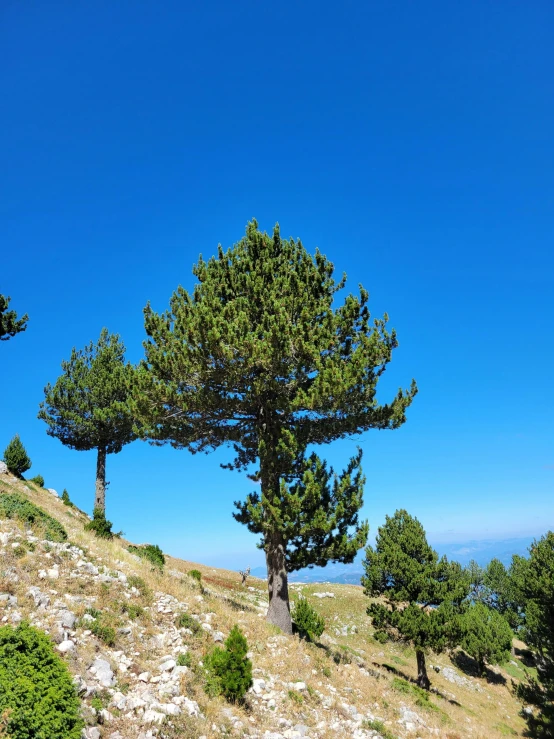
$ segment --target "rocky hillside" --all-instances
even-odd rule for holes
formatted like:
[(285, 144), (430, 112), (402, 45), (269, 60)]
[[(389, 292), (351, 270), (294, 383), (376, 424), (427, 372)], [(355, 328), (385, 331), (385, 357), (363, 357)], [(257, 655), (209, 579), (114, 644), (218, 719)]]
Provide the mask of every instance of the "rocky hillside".
[[(521, 708), (511, 692), (512, 680), (524, 677), (524, 650), (518, 651), (511, 662), (480, 680), (471, 675), (471, 662), (463, 654), (430, 656), (433, 690), (428, 697), (414, 686), (415, 655), (401, 645), (381, 644), (374, 639), (365, 612), (368, 602), (360, 587), (345, 585), (293, 585), (293, 594), (303, 593), (326, 618), (327, 629), (318, 645), (282, 635), (263, 619), (267, 602), (265, 582), (251, 578), (243, 588), (237, 573), (209, 568), (168, 557), (163, 574), (127, 550), (128, 542), (122, 539), (102, 541), (83, 529), (88, 517), (76, 509), (64, 505), (57, 495), (3, 473), (0, 477), (0, 494), (17, 492), (36, 504), (63, 526), (69, 538), (58, 543), (44, 539), (44, 526), (27, 527), (15, 518), (0, 519), (0, 622), (14, 625), (24, 619), (50, 634), (75, 678), (87, 726), (82, 735), (88, 739), (189, 738), (231, 736), (243, 737), (331, 739), (337, 737), (399, 739), (403, 737), (488, 738), (523, 735), (524, 723), (518, 714)], [(204, 689), (203, 658), (215, 643), (223, 641), (236, 623), (247, 636), (255, 679), (244, 706), (228, 705), (222, 698), (209, 698)], [(202, 586), (187, 573), (194, 567), (202, 572)]]

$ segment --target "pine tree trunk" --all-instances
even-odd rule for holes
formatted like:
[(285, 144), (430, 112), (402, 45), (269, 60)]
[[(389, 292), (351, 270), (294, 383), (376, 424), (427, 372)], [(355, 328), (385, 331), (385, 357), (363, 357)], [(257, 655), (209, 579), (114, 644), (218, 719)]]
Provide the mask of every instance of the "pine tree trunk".
[(286, 569), (285, 550), (281, 535), (277, 532), (266, 535), (265, 548), (268, 579), (269, 606), (267, 616), (268, 621), (281, 629), (285, 634), (292, 634), (292, 621), (290, 611), (288, 584), (288, 575)]
[(426, 690), (430, 690), (430, 683), (427, 672), (426, 667), (425, 655), (423, 651), (417, 648), (416, 652), (418, 673), (417, 682), (418, 686)]
[(98, 448), (97, 453), (96, 485), (95, 494), (95, 503), (94, 508), (100, 510), (105, 513), (105, 499), (106, 477), (106, 448)]

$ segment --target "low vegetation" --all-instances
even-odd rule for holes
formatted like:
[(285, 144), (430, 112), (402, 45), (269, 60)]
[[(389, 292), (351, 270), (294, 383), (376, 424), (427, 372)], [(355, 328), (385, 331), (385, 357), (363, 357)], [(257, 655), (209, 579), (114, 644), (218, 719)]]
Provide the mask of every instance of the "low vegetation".
[(246, 639), (238, 626), (235, 625), (226, 641), (223, 649), (217, 646), (205, 657), (204, 664), (207, 675), (206, 685), (208, 693), (212, 695), (222, 694), (229, 702), (241, 702), (252, 683), (252, 663), (247, 657), (248, 647)]
[(130, 552), (150, 562), (153, 566), (163, 570), (165, 563), (165, 557), (160, 547), (156, 545), (147, 544), (139, 546), (131, 545), (127, 548)]
[(0, 495), (0, 518), (5, 518), (14, 519), (34, 528), (41, 535), (46, 539), (56, 542), (62, 542), (67, 540), (67, 534), (63, 526), (55, 519), (25, 497), (18, 493), (4, 493)]

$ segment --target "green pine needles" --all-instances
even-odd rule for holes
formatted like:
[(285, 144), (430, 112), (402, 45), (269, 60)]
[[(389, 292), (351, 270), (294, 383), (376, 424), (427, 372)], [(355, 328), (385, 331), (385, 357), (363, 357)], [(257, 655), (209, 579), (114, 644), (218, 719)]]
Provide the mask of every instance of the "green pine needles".
[(0, 715), (7, 711), (7, 736), (11, 739), (79, 739), (84, 723), (80, 715), (80, 707), (69, 670), (55, 652), (52, 643), (44, 633), (22, 621), (15, 629), (8, 625), (0, 628)]
[(62, 374), (53, 386), (48, 384), (45, 389), (45, 401), (41, 403), (38, 417), (47, 423), (49, 435), (59, 439), (62, 443), (70, 448), (82, 451), (95, 449), (97, 453), (96, 491), (94, 508), (105, 510), (106, 470), (106, 455), (120, 452), (124, 446), (137, 438), (133, 429), (134, 420), (129, 407), (129, 400), (132, 390), (134, 369), (129, 363), (125, 363), (125, 346), (118, 335), (110, 334), (104, 327), (97, 342), (92, 342), (82, 350), (73, 349), (69, 360), (62, 362)]
[(158, 545), (145, 544), (140, 546), (131, 545), (128, 547), (128, 551), (150, 562), (155, 567), (162, 570), (165, 564), (165, 557), (162, 551)]
[(16, 434), (9, 443), (4, 452), (3, 460), (6, 464), (10, 472), (15, 476), (21, 478), (25, 472), (31, 468), (31, 461), (22, 443), (18, 434)]
[(208, 693), (213, 695), (221, 694), (230, 702), (242, 702), (246, 693), (252, 684), (252, 663), (247, 657), (248, 647), (247, 642), (239, 627), (235, 624), (225, 642), (225, 648), (215, 647), (207, 656), (204, 661), (207, 675), (207, 681), (206, 688)]
[(94, 532), (97, 538), (106, 539), (112, 539), (115, 535), (112, 529), (112, 522), (107, 520), (104, 511), (100, 508), (95, 508), (93, 514), (93, 518), (84, 525), (85, 530)]
[(27, 327), (28, 316), (26, 314), (19, 318), (15, 310), (8, 310), (11, 298), (0, 294), (0, 341), (6, 341), (13, 337), (18, 333), (24, 332)]
[(255, 220), (247, 225), (245, 236), (232, 247), (206, 262), (201, 257), (192, 270), (198, 281), (191, 294), (180, 286), (171, 298), (168, 312), (157, 315), (149, 305), (145, 306), (146, 360), (141, 369), (133, 407), (151, 442), (204, 453), (229, 444), (235, 453), (227, 468), (248, 471), (260, 485), (260, 493), (239, 504), (236, 518), (261, 536), (268, 569), (269, 620), (289, 634), (292, 630), (288, 591), (288, 571), (306, 564), (351, 560), (366, 540), (367, 526), (356, 518), (362, 502), (363, 478), (358, 454), (338, 479), (315, 454), (307, 458), (307, 448), (373, 429), (397, 429), (406, 421), (406, 411), (417, 391), (414, 382), (408, 391), (401, 390), (386, 404), (377, 403), (377, 385), (398, 343), (395, 332), (387, 330), (387, 316), (372, 320), (368, 308), (368, 292), (361, 287), (358, 295), (348, 294), (341, 303), (338, 295), (346, 285), (345, 276), (335, 282), (333, 264), (318, 251), (310, 255), (299, 240), (282, 239), (277, 225), (271, 235), (259, 230)]
[(487, 664), (499, 664), (509, 659), (512, 645), (513, 633), (506, 619), (497, 611), (487, 607), (482, 603), (475, 603), (470, 606), (463, 616), (462, 626), (463, 634), (461, 644), (464, 650), (476, 661), (479, 675), (484, 675)]
[(309, 603), (305, 597), (299, 597), (292, 611), (292, 620), (301, 636), (312, 642), (322, 635), (325, 628), (325, 621)]

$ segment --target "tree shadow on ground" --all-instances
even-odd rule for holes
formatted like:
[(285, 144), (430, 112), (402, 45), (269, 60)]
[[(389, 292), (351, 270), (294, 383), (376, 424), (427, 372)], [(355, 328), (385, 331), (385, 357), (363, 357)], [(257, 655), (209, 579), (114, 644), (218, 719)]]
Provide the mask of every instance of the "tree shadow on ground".
[(533, 653), (530, 649), (514, 647), (514, 655), (521, 661), (524, 666), (529, 667), (536, 667), (536, 661)]
[(451, 656), (451, 661), (465, 674), (474, 678), (485, 678), (489, 683), (494, 684), (506, 685), (507, 681), (503, 675), (487, 667), (485, 668), (485, 672), (482, 674), (479, 673), (478, 665), (476, 661), (464, 652), (460, 651)]
[[(417, 681), (412, 677), (406, 673), (392, 665), (388, 663), (381, 663), (373, 662), (374, 665), (382, 668), (411, 684), (417, 687)], [(452, 705), (461, 707), (461, 704), (456, 700), (449, 697), (437, 688), (432, 686), (428, 692), (441, 698)]]

